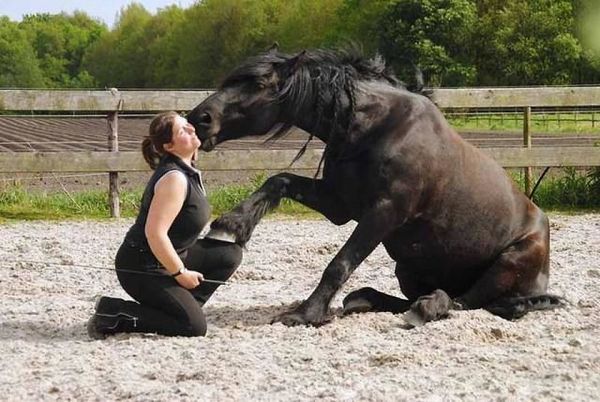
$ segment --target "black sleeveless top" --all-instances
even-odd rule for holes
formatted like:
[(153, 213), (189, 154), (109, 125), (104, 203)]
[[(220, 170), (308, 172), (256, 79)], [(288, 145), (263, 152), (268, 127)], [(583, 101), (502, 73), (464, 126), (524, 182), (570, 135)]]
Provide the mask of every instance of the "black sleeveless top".
[(145, 235), (145, 227), (151, 202), (153, 198), (155, 185), (168, 171), (178, 170), (186, 176), (188, 183), (187, 194), (181, 209), (168, 231), (168, 236), (178, 254), (184, 253), (197, 239), (199, 235), (210, 219), (211, 209), (206, 197), (199, 172), (188, 165), (176, 156), (167, 153), (161, 160), (150, 179), (143, 193), (140, 210), (135, 222), (126, 235), (124, 243), (134, 249), (152, 254)]

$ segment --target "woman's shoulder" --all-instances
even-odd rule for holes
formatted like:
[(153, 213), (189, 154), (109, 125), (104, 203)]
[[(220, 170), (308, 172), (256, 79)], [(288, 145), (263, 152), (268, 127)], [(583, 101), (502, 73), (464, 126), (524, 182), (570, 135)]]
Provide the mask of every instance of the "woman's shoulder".
[(184, 172), (176, 168), (175, 168), (164, 171), (155, 181), (154, 187), (155, 193), (159, 186), (179, 187), (188, 186), (188, 180)]

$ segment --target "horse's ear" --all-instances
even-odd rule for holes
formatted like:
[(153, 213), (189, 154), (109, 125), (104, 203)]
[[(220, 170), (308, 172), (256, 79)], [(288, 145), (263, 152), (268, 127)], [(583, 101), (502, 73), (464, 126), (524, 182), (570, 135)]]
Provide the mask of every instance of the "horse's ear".
[(277, 41), (275, 41), (267, 51), (267, 53), (272, 55), (277, 53), (279, 49), (279, 45)]
[(299, 65), (305, 60), (307, 51), (305, 50), (304, 50), (297, 55), (287, 61), (288, 68), (290, 72), (296, 71)]

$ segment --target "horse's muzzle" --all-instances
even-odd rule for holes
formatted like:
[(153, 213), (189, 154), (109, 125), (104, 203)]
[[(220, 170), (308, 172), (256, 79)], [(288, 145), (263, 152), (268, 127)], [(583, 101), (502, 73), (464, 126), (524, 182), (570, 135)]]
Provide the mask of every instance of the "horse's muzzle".
[(211, 136), (201, 140), (201, 144), (200, 148), (202, 151), (209, 152), (213, 150), (217, 144), (217, 139), (216, 135), (212, 135), (214, 136)]

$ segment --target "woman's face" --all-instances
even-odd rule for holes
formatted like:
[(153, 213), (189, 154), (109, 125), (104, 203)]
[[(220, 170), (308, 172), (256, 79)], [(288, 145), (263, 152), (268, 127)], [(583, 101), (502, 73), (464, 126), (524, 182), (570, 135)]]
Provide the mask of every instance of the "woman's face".
[(172, 128), (172, 135), (171, 142), (164, 146), (165, 150), (180, 157), (185, 158), (193, 156), (202, 143), (196, 135), (194, 127), (182, 116), (177, 116), (174, 120)]

